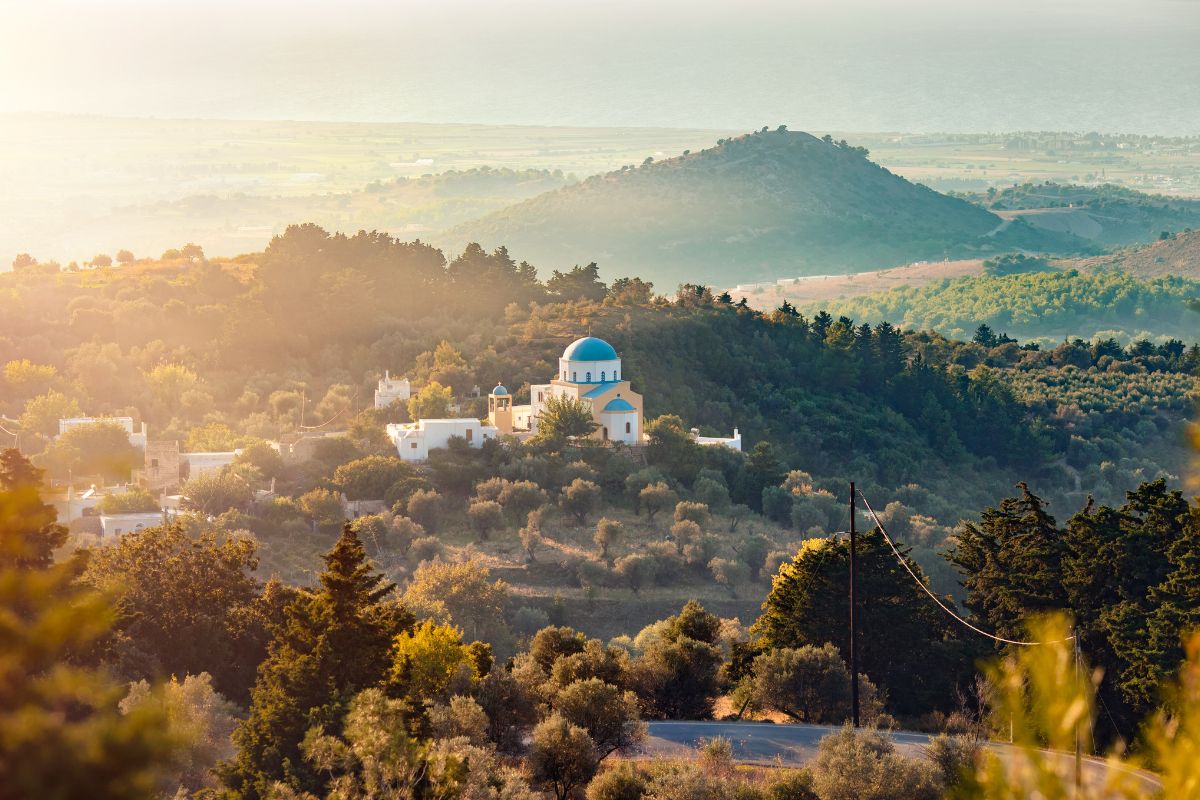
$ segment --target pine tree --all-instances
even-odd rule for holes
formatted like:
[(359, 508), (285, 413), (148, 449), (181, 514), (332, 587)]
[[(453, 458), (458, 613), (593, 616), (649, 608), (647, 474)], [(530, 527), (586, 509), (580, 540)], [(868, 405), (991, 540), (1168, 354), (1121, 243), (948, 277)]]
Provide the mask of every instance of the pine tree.
[(1023, 483), (1018, 484), (1022, 496), (1002, 500), (998, 508), (989, 508), (982, 513), (980, 524), (964, 522), (955, 547), (947, 558), (964, 572), (963, 584), (967, 590), (966, 606), (979, 618), (986, 621), (993, 631), (1006, 638), (1019, 638), (1025, 634), (1025, 624), (1032, 615), (1066, 609), (1069, 605), (1062, 579), (1062, 562), (1066, 548), (1055, 519), (1046, 512), (1044, 502)]
[(286, 609), (284, 622), (274, 636), (252, 692), (250, 715), (235, 734), (238, 756), (222, 767), (222, 777), (234, 797), (256, 800), (267, 797), (274, 782), (324, 796), (327, 778), (303, 758), (301, 744), (309, 729), (319, 727), (332, 735), (339, 735), (350, 700), (362, 690), (382, 685), (390, 671), (389, 649), (395, 637), (412, 626), (413, 618), (397, 604), (384, 602), (395, 587), (371, 569), (362, 544), (351, 526), (346, 524), (339, 540), (325, 557), (325, 569), (320, 576), (320, 591), (296, 598)]

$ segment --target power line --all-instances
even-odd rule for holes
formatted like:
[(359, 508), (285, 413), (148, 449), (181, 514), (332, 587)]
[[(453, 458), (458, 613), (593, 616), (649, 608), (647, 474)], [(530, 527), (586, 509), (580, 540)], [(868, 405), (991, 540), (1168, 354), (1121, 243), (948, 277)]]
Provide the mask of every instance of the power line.
[(1076, 636), (1072, 635), (1060, 640), (1046, 642), (1013, 640), (998, 636), (981, 629), (972, 624), (946, 605), (914, 572), (892, 541), (866, 497), (859, 492), (870, 515), (897, 559), (916, 584), (947, 614), (969, 629), (983, 636), (1002, 643), (1021, 646), (1034, 646), (1063, 643), (1075, 640)]

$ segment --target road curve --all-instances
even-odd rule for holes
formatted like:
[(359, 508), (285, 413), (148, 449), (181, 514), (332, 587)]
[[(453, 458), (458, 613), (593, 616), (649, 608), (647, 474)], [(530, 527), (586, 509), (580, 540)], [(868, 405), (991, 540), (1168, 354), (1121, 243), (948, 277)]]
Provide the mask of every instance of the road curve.
[[(642, 748), (646, 755), (664, 757), (690, 755), (702, 740), (720, 737), (730, 740), (735, 759), (742, 763), (770, 765), (801, 766), (816, 755), (820, 739), (839, 729), (832, 726), (752, 722), (648, 721), (648, 737)], [(916, 757), (922, 756), (931, 736), (923, 733), (896, 731), (889, 733), (901, 755)], [(1083, 760), (1084, 780), (1097, 788), (1103, 785), (1111, 767), (1102, 759), (1088, 757)], [(1120, 766), (1120, 770), (1141, 783), (1152, 793), (1162, 789), (1161, 782), (1153, 774)], [(1068, 777), (1074, 767), (1074, 755), (1067, 753), (1052, 753), (1059, 761), (1059, 769)], [(989, 743), (989, 748), (1003, 757), (1013, 752), (1012, 746), (1005, 743)]]

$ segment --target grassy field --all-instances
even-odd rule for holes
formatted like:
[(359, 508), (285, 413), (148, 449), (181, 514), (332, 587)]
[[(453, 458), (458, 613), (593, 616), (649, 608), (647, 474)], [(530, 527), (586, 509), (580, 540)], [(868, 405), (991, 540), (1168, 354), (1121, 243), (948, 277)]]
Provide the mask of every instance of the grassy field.
[(797, 279), (793, 282), (745, 291), (731, 287), (727, 290), (736, 298), (745, 296), (751, 307), (761, 310), (771, 310), (779, 307), (785, 300), (795, 305), (844, 299), (882, 292), (902, 286), (920, 286), (941, 280), (983, 274), (983, 259), (962, 260), (920, 263), (860, 273), (811, 276)]

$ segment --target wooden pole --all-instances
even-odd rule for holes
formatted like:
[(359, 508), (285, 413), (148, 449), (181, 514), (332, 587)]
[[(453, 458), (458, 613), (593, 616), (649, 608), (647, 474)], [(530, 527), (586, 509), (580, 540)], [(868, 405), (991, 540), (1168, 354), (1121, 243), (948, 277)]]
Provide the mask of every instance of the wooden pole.
[(851, 678), (852, 720), (856, 728), (860, 726), (859, 688), (858, 681), (858, 653), (856, 645), (856, 613), (855, 590), (856, 555), (856, 497), (855, 484), (851, 481), (849, 506), (850, 518), (849, 605), (849, 654)]

